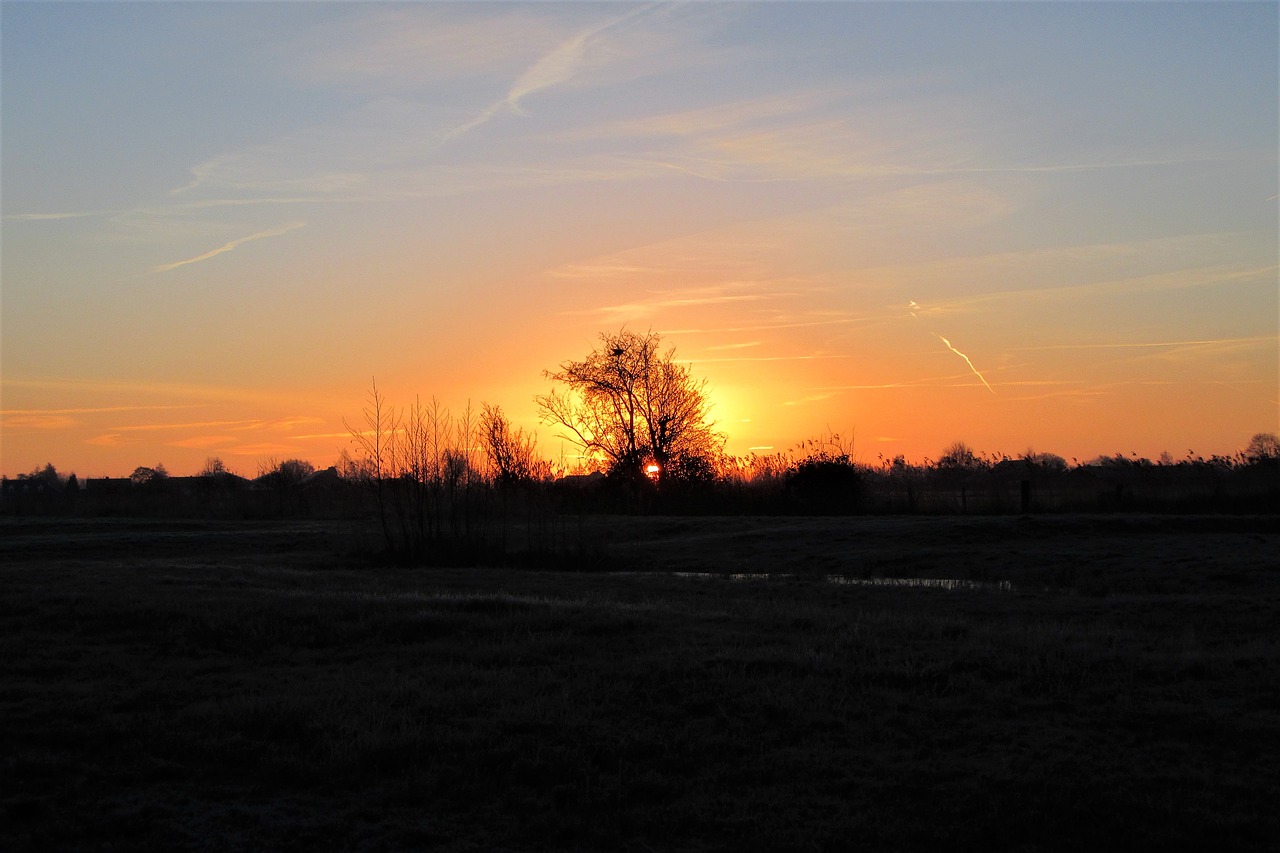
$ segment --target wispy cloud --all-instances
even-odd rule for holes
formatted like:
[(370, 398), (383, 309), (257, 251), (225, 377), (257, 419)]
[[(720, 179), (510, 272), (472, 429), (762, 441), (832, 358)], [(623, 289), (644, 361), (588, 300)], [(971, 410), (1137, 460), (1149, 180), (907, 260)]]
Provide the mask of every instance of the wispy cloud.
[(866, 323), (883, 319), (878, 316), (851, 315), (823, 319), (767, 322), (735, 326), (662, 329), (659, 333), (663, 335), (692, 335), (753, 332), (814, 327), (837, 326)]
[(298, 445), (266, 442), (252, 445), (243, 445), (227, 448), (224, 452), (235, 455), (244, 456), (269, 457), (302, 452), (303, 448)]
[(843, 354), (802, 354), (798, 355), (766, 356), (720, 357), (690, 359), (680, 358), (675, 361), (682, 363), (695, 364), (718, 363), (773, 362), (815, 361), (830, 360), (844, 360), (853, 358), (856, 356)]
[(1229, 346), (1280, 342), (1280, 335), (1263, 335), (1229, 338), (1147, 342), (1106, 342), (1028, 346), (1012, 348), (1016, 351), (1071, 350), (1121, 349), (1137, 349)]
[(204, 261), (233, 250), (244, 244), (254, 241), (282, 235), (305, 226), (306, 222), (296, 221), (280, 227), (259, 232), (231, 241), (216, 249), (191, 258), (154, 267), (152, 271), (156, 273), (166, 272), (184, 266)]
[(197, 408), (200, 404), (187, 404), (183, 405), (144, 405), (93, 407), (60, 408), (38, 409), (18, 409), (0, 410), (0, 417), (6, 417), (16, 415), (55, 415), (117, 413), (137, 411), (146, 411)]
[(6, 214), (4, 220), (33, 222), (38, 221), (50, 221), (96, 217), (110, 215), (113, 211), (81, 211), (75, 212), (33, 213)]
[(809, 395), (799, 399), (784, 401), (781, 405), (789, 407), (793, 407), (816, 402), (820, 402), (834, 397), (835, 393), (820, 393)]
[(236, 443), (236, 439), (231, 436), (213, 435), (211, 436), (196, 436), (167, 442), (166, 446), (194, 449), (211, 449)]
[(732, 350), (738, 350), (758, 347), (762, 345), (762, 341), (753, 341), (747, 342), (709, 346), (703, 348), (710, 352)]
[(679, 296), (661, 296), (645, 301), (605, 306), (584, 312), (578, 311), (565, 312), (569, 314), (578, 314), (585, 313), (597, 316), (601, 322), (612, 324), (651, 317), (663, 310), (703, 306), (712, 306), (748, 302), (755, 302), (782, 297), (790, 294), (723, 294), (714, 294)]
[(78, 423), (76, 419), (65, 415), (53, 414), (23, 414), (15, 415), (5, 414), (0, 422), (6, 429), (49, 430), (63, 430), (74, 426)]
[(166, 430), (195, 429), (213, 427), (232, 427), (243, 424), (254, 423), (256, 421), (244, 420), (224, 420), (216, 421), (173, 423), (140, 424), (116, 426), (110, 428), (116, 431), (125, 432), (158, 431)]
[(561, 42), (526, 69), (512, 84), (505, 97), (484, 109), (479, 115), (446, 134), (446, 140), (453, 140), (483, 125), (504, 111), (519, 115), (525, 114), (521, 102), (530, 95), (571, 81), (590, 64), (592, 51), (607, 33), (622, 27), (628, 22), (649, 13), (653, 7), (640, 6), (602, 23), (582, 30)]
[[(1254, 239), (1248, 234), (1227, 232), (1183, 235), (1125, 242), (1081, 244), (1031, 250), (944, 258), (926, 263), (862, 268), (856, 271), (856, 280), (888, 282), (899, 288), (937, 292), (941, 287), (950, 293), (962, 291), (973, 295), (933, 298), (914, 309), (923, 316), (961, 311), (995, 301), (1050, 301), (1210, 287), (1254, 281), (1274, 287), (1277, 265), (1249, 263)], [(1030, 279), (1043, 282), (1037, 287), (1015, 286)], [(991, 286), (1004, 281), (1016, 285), (1004, 288)], [(1125, 274), (1138, 269), (1151, 270), (1140, 274)]]

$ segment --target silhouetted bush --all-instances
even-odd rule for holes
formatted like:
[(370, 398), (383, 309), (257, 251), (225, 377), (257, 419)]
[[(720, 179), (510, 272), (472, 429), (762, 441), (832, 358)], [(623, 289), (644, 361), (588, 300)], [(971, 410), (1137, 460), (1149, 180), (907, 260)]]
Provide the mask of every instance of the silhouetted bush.
[(795, 465), (786, 477), (786, 488), (795, 501), (799, 511), (809, 514), (822, 515), (858, 512), (862, 509), (864, 490), (863, 476), (855, 464), (846, 456), (817, 455), (806, 459)]

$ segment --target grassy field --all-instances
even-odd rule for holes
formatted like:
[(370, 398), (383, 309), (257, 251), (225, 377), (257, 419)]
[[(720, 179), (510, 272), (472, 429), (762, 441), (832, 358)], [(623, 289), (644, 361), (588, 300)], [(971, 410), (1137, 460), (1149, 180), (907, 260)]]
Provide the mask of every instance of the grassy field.
[(590, 519), (571, 521), (575, 572), (503, 568), (407, 569), (379, 566), (360, 554), (366, 534), (341, 524), (8, 520), (0, 522), (0, 840), (6, 850), (932, 850), (1272, 850), (1280, 827), (1280, 527), (1274, 517), (1063, 516), (1026, 518)]

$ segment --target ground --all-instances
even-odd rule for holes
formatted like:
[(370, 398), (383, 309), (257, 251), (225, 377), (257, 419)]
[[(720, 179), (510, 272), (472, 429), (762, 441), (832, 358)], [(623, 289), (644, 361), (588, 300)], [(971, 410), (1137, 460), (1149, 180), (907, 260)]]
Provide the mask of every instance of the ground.
[(614, 850), (1269, 849), (1280, 829), (1273, 807), (1280, 793), (1280, 524), (1274, 516), (1107, 516), (796, 519), (566, 518), (557, 532), (561, 568), (394, 568), (369, 557), (374, 535), (350, 523), (4, 519), (0, 525), (0, 834), (9, 850)]

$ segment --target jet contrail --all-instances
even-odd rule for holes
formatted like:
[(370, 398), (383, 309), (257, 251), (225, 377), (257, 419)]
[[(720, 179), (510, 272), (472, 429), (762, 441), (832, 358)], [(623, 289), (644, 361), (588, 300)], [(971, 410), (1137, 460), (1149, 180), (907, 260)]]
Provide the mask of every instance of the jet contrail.
[[(954, 347), (948, 339), (937, 333), (930, 330), (928, 331), (943, 342), (946, 347), (952, 352), (962, 358), (966, 363), (971, 371), (992, 394), (997, 394), (987, 381), (981, 372), (977, 370), (968, 356)], [(918, 321), (919, 318), (916, 312), (922, 307), (912, 299), (908, 304), (910, 315)]]
[(513, 82), (506, 96), (492, 104), (474, 118), (446, 133), (441, 142), (449, 142), (487, 123), (505, 109), (517, 115), (526, 114), (520, 102), (528, 95), (568, 82), (580, 73), (587, 60), (587, 52), (600, 34), (650, 12), (655, 6), (641, 6), (602, 23), (579, 32), (543, 55)]
[(946, 337), (934, 333), (951, 351), (962, 358), (968, 365), (973, 374), (977, 376), (984, 385), (992, 394), (996, 393), (979, 370), (976, 369), (967, 355), (956, 349)]
[(260, 239), (282, 235), (288, 232), (304, 226), (305, 222), (294, 222), (279, 228), (260, 232), (231, 241), (220, 247), (195, 257), (154, 267), (152, 272), (157, 273), (169, 271), (182, 266), (203, 261), (232, 250), (245, 243)]

